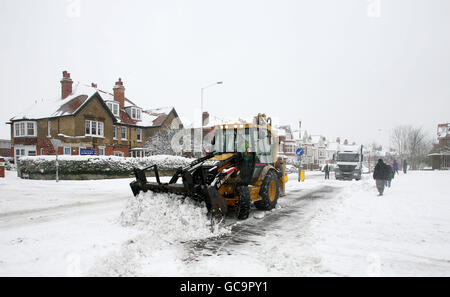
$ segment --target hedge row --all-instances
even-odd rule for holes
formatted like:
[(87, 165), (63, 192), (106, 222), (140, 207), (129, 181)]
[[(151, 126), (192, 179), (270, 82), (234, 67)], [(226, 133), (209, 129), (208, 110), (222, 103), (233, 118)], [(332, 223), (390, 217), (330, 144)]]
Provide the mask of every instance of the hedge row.
[[(111, 176), (126, 176), (130, 174), (134, 168), (144, 168), (156, 164), (160, 170), (171, 170), (188, 165), (193, 159), (176, 156), (159, 155), (142, 158), (127, 158), (111, 156), (58, 156), (59, 172), (60, 175), (68, 175), (87, 174)], [(37, 156), (35, 157), (24, 157), (20, 158), (19, 163), (21, 173), (31, 175), (42, 174), (44, 175), (56, 173), (56, 156)]]

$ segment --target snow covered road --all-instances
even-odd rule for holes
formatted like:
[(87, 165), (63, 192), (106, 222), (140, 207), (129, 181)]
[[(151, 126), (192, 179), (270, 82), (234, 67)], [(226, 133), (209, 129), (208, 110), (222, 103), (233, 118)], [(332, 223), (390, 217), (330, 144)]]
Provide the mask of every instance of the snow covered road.
[(287, 196), (280, 199), (278, 208), (270, 212), (263, 212), (253, 209), (249, 220), (239, 222), (230, 217), (212, 234), (205, 208), (190, 201), (148, 193), (135, 200), (128, 186), (130, 179), (90, 181), (39, 181), (21, 180), (8, 171), (7, 179), (0, 180), (0, 276), (28, 275), (161, 276), (302, 276), (327, 275), (338, 276), (393, 275), (420, 276), (425, 275), (450, 276), (450, 201), (447, 187), (449, 172), (413, 172), (398, 176), (382, 198), (377, 197), (373, 180), (368, 175), (360, 182), (324, 181), (322, 173), (308, 172), (305, 183), (297, 183), (295, 175), (291, 175), (287, 187)]

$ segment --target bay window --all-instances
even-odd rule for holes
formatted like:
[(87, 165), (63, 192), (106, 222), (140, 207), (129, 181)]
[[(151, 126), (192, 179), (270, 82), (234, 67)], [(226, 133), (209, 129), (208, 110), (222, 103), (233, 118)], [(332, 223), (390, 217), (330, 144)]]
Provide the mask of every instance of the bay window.
[(95, 121), (86, 120), (85, 123), (85, 134), (86, 136), (103, 137), (104, 135), (104, 123)]
[(33, 121), (21, 121), (23, 122), (18, 122), (14, 123), (14, 136), (17, 137), (36, 137), (37, 135), (37, 123)]

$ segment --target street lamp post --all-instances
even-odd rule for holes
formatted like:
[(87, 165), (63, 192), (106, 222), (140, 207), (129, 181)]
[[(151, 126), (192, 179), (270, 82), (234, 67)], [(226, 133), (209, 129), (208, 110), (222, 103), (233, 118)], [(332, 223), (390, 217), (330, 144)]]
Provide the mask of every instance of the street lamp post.
[(219, 81), (201, 88), (201, 134), (200, 132), (201, 138), (201, 153), (203, 153), (203, 123), (204, 125), (203, 120), (203, 104), (204, 90), (206, 89), (214, 86), (223, 84), (223, 82), (221, 81)]

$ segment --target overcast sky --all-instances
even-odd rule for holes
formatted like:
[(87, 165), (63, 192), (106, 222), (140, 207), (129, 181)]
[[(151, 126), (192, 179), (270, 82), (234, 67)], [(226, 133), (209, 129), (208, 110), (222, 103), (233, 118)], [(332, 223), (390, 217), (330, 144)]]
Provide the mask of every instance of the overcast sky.
[(144, 1), (120, 0), (0, 0), (0, 138), (10, 139), (9, 126), (4, 123), (25, 107), (42, 98), (56, 98), (60, 93), (60, 81), (63, 69), (69, 71), (74, 81), (95, 82), (104, 90), (110, 90), (119, 77), (125, 82), (126, 96), (146, 109), (173, 105), (182, 117), (191, 121), (200, 110), (200, 88), (216, 81), (224, 81), (223, 85), (208, 89), (205, 93), (205, 109), (218, 117), (234, 117), (265, 113), (285, 124), (301, 121), (310, 134), (321, 134), (329, 138), (346, 137), (353, 141), (365, 143), (376, 141), (387, 144), (390, 131), (395, 125), (410, 124), (422, 127), (435, 138), (437, 123), (450, 122), (450, 0), (273, 0), (177, 0)]

